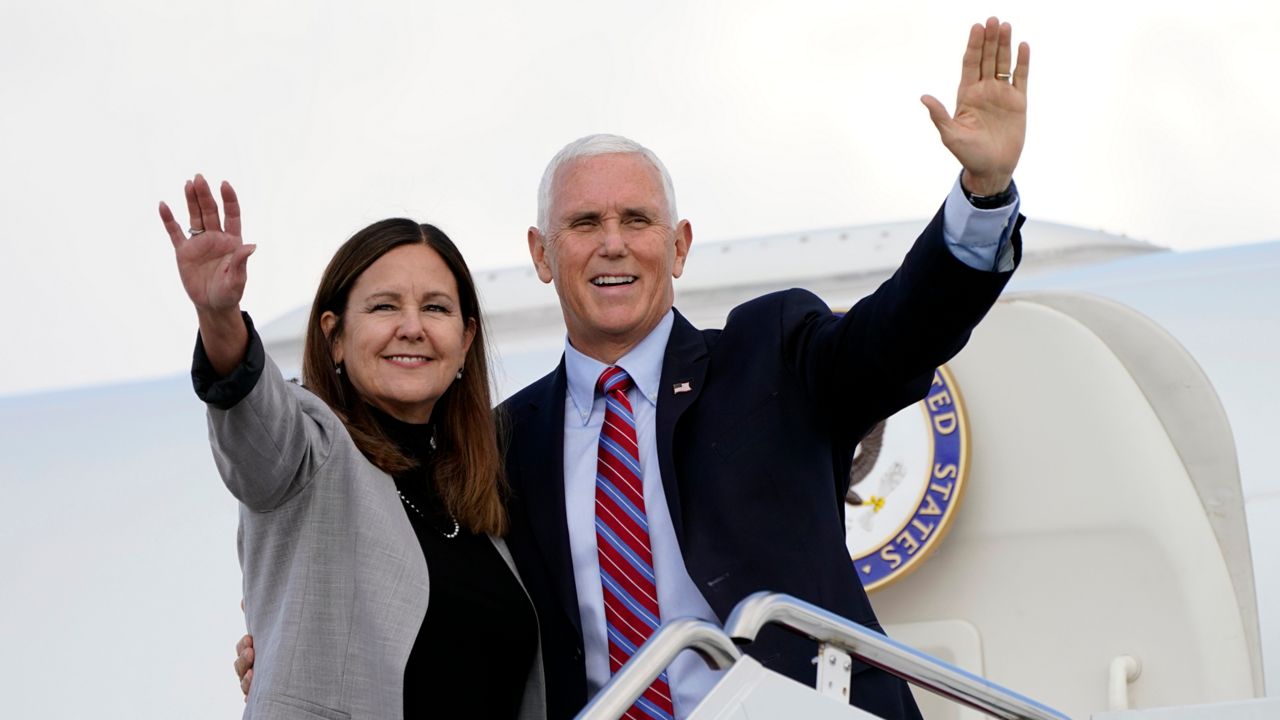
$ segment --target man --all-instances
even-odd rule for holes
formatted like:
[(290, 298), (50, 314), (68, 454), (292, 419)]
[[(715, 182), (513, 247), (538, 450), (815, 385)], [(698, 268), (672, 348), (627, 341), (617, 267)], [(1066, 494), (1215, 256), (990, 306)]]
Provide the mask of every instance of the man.
[[(722, 622), (736, 602), (758, 589), (785, 592), (880, 629), (845, 548), (841, 508), (855, 444), (876, 422), (925, 396), (935, 368), (957, 353), (1006, 283), (1019, 255), (1017, 196), (1011, 180), (1024, 140), (1029, 48), (1020, 45), (1016, 70), (1012, 70), (1011, 28), (993, 18), (970, 30), (954, 118), (933, 97), (922, 98), (946, 146), (963, 165), (962, 178), (892, 279), (840, 318), (807, 291), (768, 294), (734, 309), (723, 330), (697, 331), (674, 308), (673, 279), (681, 275), (692, 239), (691, 224), (678, 218), (671, 181), (657, 156), (625, 138), (595, 135), (572, 143), (553, 159), (540, 185), (538, 226), (528, 229), (528, 246), (540, 279), (555, 284), (568, 332), (561, 366), (503, 403), (510, 425), (507, 470), (512, 489), (510, 546), (539, 615), (549, 718), (572, 717), (662, 620), (686, 615)], [(715, 682), (716, 675), (686, 652), (645, 692), (629, 717), (687, 716)], [(885, 719), (920, 716), (904, 682), (859, 663), (853, 676), (852, 702)], [(811, 685), (814, 645), (780, 631), (766, 632), (746, 650), (765, 665)]]

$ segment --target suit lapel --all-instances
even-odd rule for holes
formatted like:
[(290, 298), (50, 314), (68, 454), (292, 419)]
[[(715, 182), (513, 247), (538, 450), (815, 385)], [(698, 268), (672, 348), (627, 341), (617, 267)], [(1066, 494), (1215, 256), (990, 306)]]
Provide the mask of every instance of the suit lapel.
[(675, 429), (681, 416), (698, 398), (704, 386), (708, 356), (706, 344), (701, 332), (692, 326), (677, 310), (673, 310), (674, 322), (664, 356), (656, 413), (655, 429), (660, 470), (667, 502), (678, 541), (684, 546), (680, 496), (673, 455)]
[(543, 387), (528, 400), (528, 405), (519, 410), (527, 414), (528, 421), (519, 423), (519, 436), (515, 442), (524, 449), (519, 455), (521, 482), (520, 492), (528, 515), (527, 521), (563, 608), (575, 627), (581, 633), (580, 619), (568, 531), (565, 501), (563, 436), (566, 386), (566, 374), (562, 358), (560, 366), (542, 382)]

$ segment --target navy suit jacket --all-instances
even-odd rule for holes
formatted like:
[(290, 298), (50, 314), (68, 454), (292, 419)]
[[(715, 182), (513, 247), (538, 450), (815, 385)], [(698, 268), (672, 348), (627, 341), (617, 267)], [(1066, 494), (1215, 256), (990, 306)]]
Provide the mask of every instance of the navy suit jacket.
[[(789, 593), (878, 630), (879, 626), (844, 544), (843, 504), (854, 447), (872, 425), (927, 395), (935, 369), (959, 351), (1012, 274), (973, 270), (955, 258), (943, 242), (940, 211), (922, 234), (895, 275), (841, 317), (808, 291), (790, 290), (759, 297), (732, 310), (723, 330), (697, 330), (678, 313), (665, 351), (656, 416), (656, 436), (662, 480), (675, 532), (690, 576), (722, 622), (737, 602), (758, 589)], [(563, 362), (557, 369), (503, 403), (509, 425), (507, 469), (512, 491), (510, 548), (539, 613), (550, 719), (572, 717), (588, 699), (579, 614), (567, 528), (563, 476), (563, 437), (566, 379)], [(745, 650), (768, 667), (811, 685), (814, 679), (815, 644), (784, 632), (768, 629)], [(877, 669), (856, 665), (852, 700), (883, 717), (919, 717), (905, 685)], [(687, 381), (692, 391), (677, 394), (666, 389)], [(1012, 236), (1016, 260), (1021, 253), (1017, 229)]]

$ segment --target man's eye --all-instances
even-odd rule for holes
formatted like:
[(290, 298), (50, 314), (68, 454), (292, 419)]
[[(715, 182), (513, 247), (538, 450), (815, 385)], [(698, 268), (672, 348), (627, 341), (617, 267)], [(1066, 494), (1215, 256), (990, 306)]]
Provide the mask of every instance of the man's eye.
[(590, 219), (581, 219), (573, 222), (570, 227), (577, 229), (584, 229), (592, 227), (595, 225), (595, 221)]
[(628, 224), (632, 226), (647, 226), (651, 224), (649, 219), (647, 217), (639, 216), (635, 216), (627, 220)]

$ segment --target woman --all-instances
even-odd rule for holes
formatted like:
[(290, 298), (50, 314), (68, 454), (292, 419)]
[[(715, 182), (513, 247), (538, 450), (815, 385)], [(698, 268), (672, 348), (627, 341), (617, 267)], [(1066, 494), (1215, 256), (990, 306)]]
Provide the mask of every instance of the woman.
[(159, 212), (175, 249), (181, 280), (197, 311), (200, 329), (193, 370), (196, 392), (207, 404), (214, 456), (225, 483), (241, 503), (240, 544), (247, 618), (258, 656), (245, 718), (373, 718), (437, 716), (542, 717), (543, 703), (536, 620), (501, 538), (506, 526), (499, 458), (490, 403), (483, 327), (471, 275), (453, 243), (439, 229), (405, 220), (382, 220), (356, 233), (337, 251), (321, 279), (306, 331), (302, 387), (283, 381), (240, 305), (252, 246), (242, 243), (238, 200), (229, 183), (221, 184), (225, 225), (208, 183), (199, 174), (184, 187), (191, 221), (189, 237), (163, 202)]

